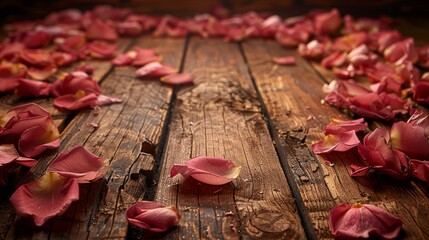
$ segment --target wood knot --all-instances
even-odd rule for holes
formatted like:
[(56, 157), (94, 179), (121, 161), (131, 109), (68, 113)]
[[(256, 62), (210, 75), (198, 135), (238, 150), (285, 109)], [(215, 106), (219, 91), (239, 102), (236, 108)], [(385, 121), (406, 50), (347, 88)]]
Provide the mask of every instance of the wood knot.
[(295, 217), (292, 213), (286, 212), (264, 212), (257, 214), (250, 219), (247, 227), (247, 231), (251, 236), (260, 238), (273, 239), (293, 239), (297, 237), (297, 232), (296, 230), (297, 226)]
[(285, 231), (289, 229), (291, 224), (291, 222), (288, 217), (280, 213), (275, 213), (265, 212), (267, 213), (262, 213), (255, 216), (250, 220), (252, 225), (258, 229), (264, 232), (273, 233), (280, 233)]

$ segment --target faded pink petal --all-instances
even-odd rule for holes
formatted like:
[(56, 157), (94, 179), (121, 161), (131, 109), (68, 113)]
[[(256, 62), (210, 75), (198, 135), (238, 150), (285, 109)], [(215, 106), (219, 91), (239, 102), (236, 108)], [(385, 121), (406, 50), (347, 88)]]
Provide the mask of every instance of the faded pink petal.
[(41, 226), (49, 219), (64, 213), (72, 202), (78, 200), (79, 196), (79, 190), (78, 179), (64, 177), (56, 173), (47, 172), (45, 175), (38, 179), (29, 183), (22, 185), (16, 190), (10, 198), (10, 201), (14, 207), (18, 215), (25, 216), (31, 216), (37, 226)]
[(121, 22), (117, 24), (117, 28), (118, 32), (122, 35), (129, 36), (135, 36), (140, 34), (143, 33), (144, 30), (141, 24), (135, 21), (124, 21), (126, 22)]
[(175, 85), (180, 84), (185, 84), (190, 83), (193, 81), (193, 77), (188, 73), (185, 72), (183, 73), (170, 74), (163, 77), (161, 77), (160, 81), (167, 84), (171, 84)]
[(429, 81), (420, 81), (415, 84), (414, 89), (413, 100), (414, 100), (421, 103), (429, 104)]
[(34, 49), (36, 50), (30, 49), (26, 49), (21, 52), (21, 53), (20, 57), (23, 62), (32, 66), (43, 68), (53, 64), (53, 62), (50, 54), (48, 51), (40, 49)]
[(341, 25), (341, 18), (340, 14), (337, 9), (333, 9), (329, 12), (317, 14), (314, 18), (314, 24), (316, 33), (320, 35), (332, 34), (336, 32), (339, 28)]
[(0, 93), (14, 90), (18, 83), (19, 78), (17, 77), (8, 78), (4, 78), (0, 77)]
[(135, 59), (128, 54), (118, 54), (112, 61), (112, 63), (119, 66), (130, 65), (133, 61)]
[(170, 177), (174, 177), (179, 173), (185, 177), (191, 176), (197, 180), (207, 184), (216, 185), (220, 185), (228, 183), (237, 178), (241, 170), (241, 167), (236, 167), (231, 161), (221, 158), (200, 156), (192, 159), (188, 161), (183, 164), (174, 164), (170, 172)]
[(114, 26), (99, 19), (94, 19), (86, 28), (86, 37), (89, 39), (105, 40), (110, 41), (116, 40), (118, 37), (117, 33), (114, 27)]
[(425, 129), (422, 127), (400, 121), (399, 122), (395, 122), (392, 126), (390, 134), (391, 142), (393, 147), (405, 153), (408, 157), (416, 159), (429, 159), (429, 145), (427, 137), (425, 134)]
[(154, 70), (150, 73), (151, 76), (158, 77), (164, 77), (162, 76), (178, 73), (178, 69), (175, 67), (163, 64), (161, 64), (161, 67)]
[(67, 66), (77, 61), (78, 59), (76, 54), (69, 53), (56, 51), (57, 52), (52, 53), (52, 58), (55, 65), (60, 66)]
[(342, 152), (347, 151), (357, 146), (360, 142), (356, 135), (356, 133), (353, 129), (352, 131), (344, 132), (336, 134), (335, 135), (331, 134), (326, 135), (324, 139), (312, 145), (313, 152), (316, 154), (320, 154), (327, 153), (334, 151)]
[(99, 95), (97, 98), (96, 105), (99, 106), (103, 106), (110, 105), (116, 103), (121, 103), (122, 101), (121, 99), (113, 97), (111, 97), (104, 95)]
[(418, 54), (416, 49), (414, 46), (414, 40), (411, 38), (407, 38), (405, 39), (397, 42), (391, 45), (385, 49), (383, 53), (386, 60), (390, 62), (398, 64), (402, 63), (406, 60), (408, 60), (414, 63), (418, 60)]
[(18, 148), (21, 153), (27, 157), (34, 157), (38, 155), (47, 149), (54, 149), (59, 147), (60, 143), (59, 137), (59, 133), (54, 123), (51, 119), (47, 119), (48, 121), (40, 125), (29, 128), (22, 133), (19, 140), (18, 144)]
[(356, 204), (340, 204), (331, 210), (329, 216), (329, 227), (332, 234), (335, 238), (342, 239), (360, 239), (365, 238), (396, 239), (400, 234), (402, 226), (402, 221), (401, 219), (378, 207), (372, 205), (355, 203)]
[(356, 48), (360, 45), (364, 44), (367, 40), (369, 35), (365, 32), (356, 32), (354, 33), (353, 33), (336, 38), (332, 46), (333, 50), (349, 52)]
[(161, 61), (161, 57), (157, 56), (138, 56), (133, 60), (132, 65), (135, 66), (143, 66), (153, 62), (159, 62)]
[(325, 126), (324, 131), (325, 134), (336, 134), (349, 131), (361, 131), (366, 129), (367, 128), (367, 124), (363, 118), (361, 118), (353, 120), (343, 120), (339, 119), (331, 118), (329, 124)]
[(85, 94), (93, 93), (97, 94), (101, 94), (101, 89), (97, 82), (95, 81), (89, 76), (85, 73), (80, 71), (75, 71), (77, 72), (72, 72), (67, 75), (63, 78), (55, 81), (52, 86), (52, 94), (57, 97), (69, 94), (75, 94), (79, 91), (84, 91)]
[(406, 179), (408, 176), (408, 167), (407, 158), (404, 153), (392, 149), (390, 145), (389, 146), (390, 135), (387, 129), (383, 128), (376, 128), (373, 132), (369, 133), (365, 136), (363, 141), (363, 145), (358, 145), (358, 151), (360, 155), (367, 165), (372, 168), (376, 167), (380, 171), (384, 172), (384, 173), (397, 179)]
[(429, 116), (427, 112), (422, 111), (418, 110), (419, 111), (415, 111), (408, 120), (407, 123), (411, 123), (414, 126), (419, 126), (423, 128), (425, 133), (425, 136), (429, 136)]
[(46, 82), (36, 81), (28, 79), (21, 78), (20, 80), (19, 78), (18, 84), (15, 90), (16, 90), (17, 95), (27, 97), (27, 96), (36, 97), (45, 96), (49, 96), (51, 88), (51, 84)]
[(42, 68), (34, 68), (30, 67), (27, 71), (27, 75), (31, 77), (32, 79), (37, 80), (45, 80), (54, 75), (57, 71), (57, 67), (53, 64)]
[(295, 47), (302, 43), (306, 43), (308, 40), (313, 31), (313, 27), (312, 23), (308, 20), (297, 24), (292, 27), (280, 26), (277, 31), (275, 35), (275, 39), (282, 45), (289, 47)]
[(12, 144), (0, 144), (0, 167), (13, 161), (19, 157), (19, 155), (14, 145)]
[(68, 94), (58, 97), (54, 99), (54, 106), (61, 109), (72, 110), (78, 110), (86, 107), (90, 107), (95, 106), (97, 101), (98, 97), (95, 93), (91, 93), (82, 97), (77, 96), (81, 94)]
[(158, 62), (153, 62), (149, 63), (136, 70), (136, 76), (139, 77), (145, 76), (148, 75), (155, 70), (156, 70), (162, 67), (162, 65)]
[(347, 58), (347, 53), (343, 52), (336, 51), (330, 55), (322, 59), (321, 63), (323, 67), (330, 68), (336, 66), (340, 66), (344, 64)]
[(99, 59), (109, 59), (113, 57), (115, 52), (117, 49), (117, 45), (115, 44), (111, 44), (106, 42), (100, 41), (94, 41), (86, 45), (86, 49), (91, 57)]
[(313, 40), (306, 44), (299, 44), (298, 49), (298, 53), (302, 56), (306, 58), (313, 59), (319, 58), (323, 56), (325, 49), (325, 45), (322, 43), (316, 40)]
[(142, 201), (136, 203), (127, 209), (126, 215), (129, 222), (134, 225), (141, 228), (146, 229), (153, 232), (163, 232), (167, 230), (178, 223), (180, 216), (177, 210), (174, 206), (170, 206), (166, 207), (165, 205), (155, 202), (146, 201)]
[(0, 118), (0, 127), (4, 127), (4, 129), (12, 128), (14, 124), (20, 120), (37, 116), (50, 116), (51, 114), (45, 109), (38, 105), (34, 103), (29, 103), (27, 104), (23, 104), (15, 107), (9, 110), (5, 115)]
[(371, 35), (371, 38), (374, 43), (373, 43), (378, 52), (382, 53), (386, 48), (399, 41), (402, 37), (400, 33), (398, 31), (394, 30), (390, 30), (388, 31), (382, 31), (378, 33)]
[(283, 65), (294, 65), (296, 62), (296, 58), (293, 56), (286, 56), (284, 57), (273, 57), (272, 59), (276, 64)]
[(79, 183), (87, 183), (99, 179), (105, 173), (106, 169), (104, 164), (105, 160), (89, 152), (82, 146), (78, 146), (67, 152), (62, 152), (51, 164), (47, 169), (47, 171), (57, 173), (64, 177), (68, 177), (77, 179)]
[(429, 185), (429, 161), (426, 161), (411, 159), (409, 162), (410, 169), (410, 173), (413, 177), (425, 182)]

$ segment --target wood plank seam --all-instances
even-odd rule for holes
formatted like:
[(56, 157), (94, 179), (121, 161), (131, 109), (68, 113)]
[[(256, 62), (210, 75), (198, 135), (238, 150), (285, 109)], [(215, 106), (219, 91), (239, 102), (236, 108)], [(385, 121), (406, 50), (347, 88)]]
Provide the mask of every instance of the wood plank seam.
[[(180, 86), (174, 85), (172, 93), (169, 102), (168, 106), (167, 113), (161, 133), (159, 143), (155, 152), (155, 163), (153, 173), (153, 178), (152, 180), (153, 184), (151, 184), (144, 197), (144, 199), (150, 200), (154, 200), (161, 172), (161, 169), (163, 165), (164, 153), (167, 146), (166, 142), (169, 136), (170, 128), (170, 124), (171, 124), (174, 107), (177, 96), (177, 92)], [(185, 40), (182, 56), (180, 61), (179, 72), (183, 72), (185, 62), (188, 49), (189, 42), (191, 37), (188, 35)]]
[(253, 74), (248, 62), (245, 52), (243, 48), (242, 43), (238, 43), (241, 54), (247, 67), (247, 70), (250, 77), (260, 103), (261, 111), (264, 117), (266, 123), (268, 127), (271, 138), (275, 141), (275, 149), (279, 158), (282, 168), (287, 179), (288, 184), (291, 190), (297, 206), (298, 213), (301, 219), (302, 224), (307, 238), (310, 239), (317, 239), (317, 236), (311, 220), (307, 212), (300, 192), (294, 178), (292, 171), (291, 171), (286, 159), (286, 155), (283, 150), (280, 139), (276, 132), (275, 126), (271, 119), (270, 115), (264, 102), (259, 89), (257, 85)]

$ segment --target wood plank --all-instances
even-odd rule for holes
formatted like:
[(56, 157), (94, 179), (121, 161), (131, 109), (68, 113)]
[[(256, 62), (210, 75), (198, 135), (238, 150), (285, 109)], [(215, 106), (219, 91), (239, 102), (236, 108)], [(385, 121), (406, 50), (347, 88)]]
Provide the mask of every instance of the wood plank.
[[(241, 238), (264, 239), (301, 239), (305, 237), (292, 195), (281, 167), (261, 111), (258, 99), (247, 69), (237, 44), (227, 43), (220, 39), (201, 39), (193, 36), (190, 41), (184, 67), (185, 71), (191, 72), (195, 77), (193, 85), (185, 87), (179, 90), (172, 117), (171, 125), (155, 200), (168, 204), (176, 205), (182, 217), (178, 227), (166, 234), (165, 239), (237, 239)], [(212, 186), (200, 183), (191, 178), (184, 180), (180, 177), (169, 178), (169, 171), (174, 163), (182, 163), (194, 157), (203, 155), (221, 157), (231, 160), (242, 169), (240, 175), (233, 183), (220, 186)]]
[[(412, 239), (424, 239), (429, 237), (429, 233), (425, 225), (429, 219), (429, 214), (419, 214), (419, 210), (425, 212), (429, 205), (429, 198), (412, 182), (400, 182), (379, 175), (372, 178), (350, 178), (349, 173), (349, 167), (351, 163), (358, 163), (357, 152), (352, 151), (345, 154), (331, 154), (326, 157), (335, 162), (333, 166), (326, 165), (323, 158), (314, 155), (311, 150), (311, 144), (323, 138), (322, 130), (324, 125), (328, 123), (330, 117), (345, 118), (336, 108), (326, 105), (321, 105), (320, 100), (324, 98), (324, 94), (321, 89), (324, 82), (307, 61), (298, 56), (296, 51), (292, 49), (284, 49), (273, 41), (250, 40), (243, 43), (243, 48), (252, 73), (280, 140), (282, 150), (292, 171), (310, 217), (319, 239), (331, 238), (328, 227), (327, 217), (330, 209), (339, 203), (350, 202), (358, 202), (375, 204), (403, 218), (405, 237)], [(285, 56), (290, 55), (297, 57), (297, 64), (293, 66), (277, 66), (271, 62), (272, 56)]]
[[(62, 142), (59, 151), (66, 150), (78, 145), (84, 145), (88, 150), (109, 160), (109, 169), (102, 180), (81, 186), (80, 200), (72, 204), (63, 216), (55, 218), (47, 223), (45, 228), (40, 229), (32, 226), (22, 229), (28, 219), (18, 217), (7, 235), (11, 238), (34, 238), (33, 232), (41, 232), (53, 239), (64, 238), (72, 239), (117, 238), (126, 238), (128, 224), (124, 215), (126, 208), (142, 197), (150, 186), (146, 182), (152, 183), (150, 174), (144, 174), (152, 170), (160, 153), (158, 145), (168, 109), (173, 88), (162, 84), (155, 79), (143, 80), (135, 78), (135, 67), (116, 67), (105, 79), (101, 85), (103, 92), (107, 95), (121, 97), (123, 104), (117, 104), (91, 111), (87, 110), (80, 112), (67, 127), (61, 135)], [(151, 37), (142, 37), (136, 45), (151, 48), (156, 46), (164, 57), (164, 63), (179, 67), (185, 42), (185, 39), (155, 39)], [(95, 129), (85, 124), (96, 121), (101, 127)]]

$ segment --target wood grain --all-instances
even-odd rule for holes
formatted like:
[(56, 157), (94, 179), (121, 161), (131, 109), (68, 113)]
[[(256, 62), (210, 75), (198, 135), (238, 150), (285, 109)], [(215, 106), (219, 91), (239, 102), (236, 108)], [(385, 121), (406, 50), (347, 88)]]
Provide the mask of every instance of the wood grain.
[[(72, 204), (63, 216), (50, 220), (42, 230), (32, 227), (22, 231), (21, 227), (28, 219), (18, 217), (8, 234), (9, 238), (21, 238), (34, 237), (33, 233), (38, 231), (49, 235), (51, 239), (66, 238), (72, 239), (117, 238), (126, 238), (128, 224), (124, 215), (126, 208), (142, 197), (151, 184), (150, 174), (144, 174), (152, 171), (159, 152), (148, 151), (148, 145), (157, 150), (171, 95), (172, 88), (162, 84), (156, 79), (143, 80), (135, 78), (135, 67), (116, 67), (105, 79), (102, 84), (103, 93), (121, 98), (123, 103), (101, 108), (97, 110), (86, 110), (79, 113), (66, 128), (61, 136), (62, 142), (59, 151), (66, 150), (78, 145), (83, 145), (90, 151), (97, 155), (109, 160), (109, 169), (102, 180), (89, 184), (80, 186), (80, 200)], [(148, 37), (144, 37), (136, 44), (142, 47), (158, 47), (161, 54), (165, 56), (165, 63), (175, 66), (179, 66), (184, 46), (185, 39), (155, 39)], [(93, 121), (101, 126), (97, 130), (87, 125)]]
[[(429, 219), (427, 214), (418, 214), (418, 209), (426, 209), (429, 205), (429, 199), (414, 183), (395, 181), (384, 176), (374, 176), (370, 178), (350, 178), (348, 169), (351, 163), (359, 163), (359, 159), (356, 151), (351, 151), (344, 154), (330, 154), (324, 158), (314, 155), (311, 150), (311, 144), (323, 137), (322, 130), (324, 125), (329, 122), (330, 117), (346, 119), (348, 117), (343, 115), (335, 108), (321, 104), (320, 100), (325, 96), (321, 89), (324, 82), (307, 61), (298, 56), (295, 50), (283, 49), (276, 43), (272, 41), (251, 40), (243, 43), (243, 48), (251, 71), (281, 142), (288, 163), (293, 172), (307, 210), (319, 239), (331, 238), (328, 227), (327, 218), (330, 209), (337, 204), (347, 202), (360, 202), (378, 205), (399, 216), (404, 220), (404, 236), (411, 239), (421, 239), (428, 238), (428, 232), (424, 225)], [(270, 60), (274, 56), (286, 56), (291, 55), (297, 57), (297, 64), (293, 66), (277, 66)], [(327, 159), (333, 162), (333, 167), (323, 163)]]
[[(191, 72), (195, 78), (193, 85), (184, 87), (178, 92), (177, 99), (172, 116), (172, 120), (156, 195), (156, 200), (168, 204), (176, 205), (182, 217), (178, 227), (166, 235), (164, 239), (237, 239), (241, 238), (260, 239), (301, 239), (305, 237), (296, 208), (265, 123), (255, 91), (237, 44), (229, 44), (219, 39), (203, 40), (193, 36), (190, 41), (184, 66), (185, 70)], [(183, 180), (182, 177), (169, 178), (169, 171), (174, 163), (182, 163), (194, 157), (203, 155), (221, 157), (231, 160), (242, 169), (240, 175), (233, 183), (220, 186), (212, 186), (200, 183), (191, 178)]]

